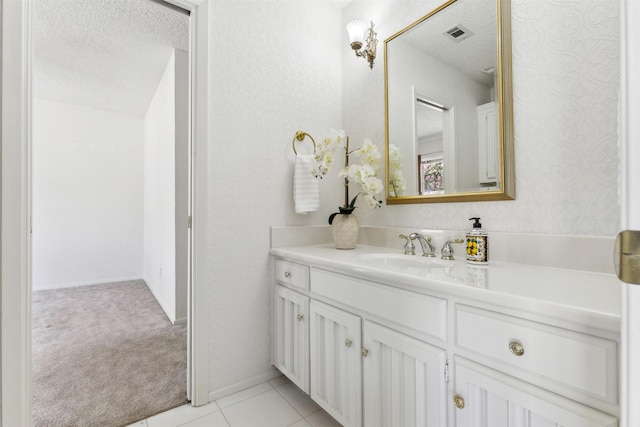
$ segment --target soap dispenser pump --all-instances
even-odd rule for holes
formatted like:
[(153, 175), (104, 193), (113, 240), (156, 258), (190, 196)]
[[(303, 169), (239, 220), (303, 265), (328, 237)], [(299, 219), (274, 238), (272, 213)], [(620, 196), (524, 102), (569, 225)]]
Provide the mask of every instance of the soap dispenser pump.
[(488, 264), (488, 235), (482, 228), (479, 217), (473, 217), (468, 220), (474, 220), (473, 227), (466, 235), (467, 250), (466, 253), (466, 261), (471, 264), (478, 265), (483, 265)]

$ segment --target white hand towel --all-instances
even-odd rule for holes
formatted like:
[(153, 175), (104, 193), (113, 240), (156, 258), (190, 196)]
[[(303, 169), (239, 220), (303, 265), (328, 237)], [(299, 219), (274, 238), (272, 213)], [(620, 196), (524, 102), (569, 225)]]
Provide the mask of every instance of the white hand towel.
[(296, 155), (294, 174), (293, 193), (295, 208), (295, 212), (299, 214), (306, 214), (309, 212), (314, 212), (319, 210), (319, 185), (318, 180), (310, 173), (315, 163), (314, 155)]

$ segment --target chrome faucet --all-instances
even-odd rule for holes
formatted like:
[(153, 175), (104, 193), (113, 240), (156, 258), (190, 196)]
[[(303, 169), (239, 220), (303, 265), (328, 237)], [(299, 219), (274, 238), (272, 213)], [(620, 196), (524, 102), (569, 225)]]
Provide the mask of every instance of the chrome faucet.
[(399, 234), (399, 238), (406, 239), (406, 241), (404, 247), (404, 254), (407, 255), (415, 255), (415, 246), (412, 241), (415, 240), (415, 236), (411, 235), (407, 236), (403, 234)]
[(462, 243), (466, 242), (462, 239), (455, 239), (453, 240), (448, 240), (443, 246), (441, 250), (442, 256), (441, 258), (445, 260), (453, 260), (454, 258), (453, 256), (454, 252), (452, 247), (451, 246), (452, 243)]
[(429, 257), (435, 257), (435, 246), (431, 244), (431, 240), (432, 240), (431, 236), (427, 236), (426, 238), (422, 235), (418, 233), (413, 233), (408, 236), (418, 240), (421, 245), (423, 253), (422, 256)]

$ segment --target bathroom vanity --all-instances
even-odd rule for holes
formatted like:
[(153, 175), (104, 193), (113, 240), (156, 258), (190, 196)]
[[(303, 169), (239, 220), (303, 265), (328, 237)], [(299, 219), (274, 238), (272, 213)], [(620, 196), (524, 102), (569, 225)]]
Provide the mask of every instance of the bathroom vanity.
[(360, 245), (354, 251), (337, 251), (331, 244), (272, 248), (275, 275), (273, 293), (273, 365), (344, 426), (457, 426), (554, 426), (599, 427), (619, 425), (618, 364), (620, 324), (620, 294), (618, 282), (613, 275), (494, 261), (486, 267), (469, 266), (462, 260), (450, 261), (402, 254), (402, 250)]

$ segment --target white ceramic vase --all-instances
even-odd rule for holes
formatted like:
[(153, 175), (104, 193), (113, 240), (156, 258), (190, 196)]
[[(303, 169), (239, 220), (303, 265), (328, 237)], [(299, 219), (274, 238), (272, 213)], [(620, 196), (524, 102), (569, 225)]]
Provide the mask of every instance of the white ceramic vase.
[(331, 225), (332, 234), (336, 249), (355, 249), (359, 234), (359, 223), (357, 217), (353, 214), (336, 214), (333, 219)]

